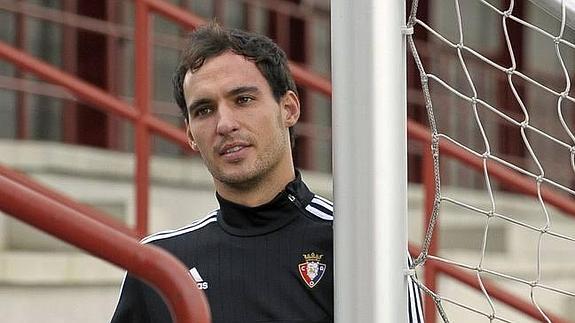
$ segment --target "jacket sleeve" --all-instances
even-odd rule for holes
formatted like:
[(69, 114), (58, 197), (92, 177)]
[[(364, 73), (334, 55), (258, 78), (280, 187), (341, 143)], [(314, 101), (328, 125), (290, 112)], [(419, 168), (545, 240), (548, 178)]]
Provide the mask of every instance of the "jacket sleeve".
[(126, 275), (122, 285), (118, 304), (111, 320), (111, 323), (144, 323), (149, 322), (149, 316), (147, 312), (145, 302), (142, 295), (142, 282), (129, 274)]

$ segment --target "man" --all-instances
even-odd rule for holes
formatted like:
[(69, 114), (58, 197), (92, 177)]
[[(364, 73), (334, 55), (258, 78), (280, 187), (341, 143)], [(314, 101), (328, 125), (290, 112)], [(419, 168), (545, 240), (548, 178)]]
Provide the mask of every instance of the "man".
[[(214, 323), (283, 322), (333, 322), (333, 301), (332, 202), (311, 192), (303, 182), (292, 161), (292, 128), (300, 116), (300, 105), (295, 84), (289, 72), (285, 53), (267, 37), (236, 30), (226, 30), (214, 23), (195, 30), (174, 77), (174, 95), (186, 121), (186, 130), (191, 148), (199, 153), (213, 178), (220, 208), (185, 228), (156, 234), (142, 240), (167, 249), (190, 268), (191, 277), (207, 295)], [(129, 274), (124, 281), (119, 304), (111, 322), (171, 322), (168, 309), (155, 291)]]

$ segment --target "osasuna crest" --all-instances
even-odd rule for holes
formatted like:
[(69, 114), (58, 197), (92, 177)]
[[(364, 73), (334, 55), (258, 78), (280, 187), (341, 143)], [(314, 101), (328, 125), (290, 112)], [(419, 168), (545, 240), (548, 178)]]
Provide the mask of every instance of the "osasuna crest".
[(306, 254), (303, 255), (305, 262), (298, 265), (300, 275), (309, 288), (313, 288), (318, 284), (326, 270), (326, 265), (320, 262), (323, 255), (314, 253)]

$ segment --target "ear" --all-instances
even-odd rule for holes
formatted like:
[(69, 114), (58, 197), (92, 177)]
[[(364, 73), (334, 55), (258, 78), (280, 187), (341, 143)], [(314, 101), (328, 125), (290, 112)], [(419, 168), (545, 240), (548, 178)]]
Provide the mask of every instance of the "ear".
[(283, 96), (280, 102), (282, 110), (282, 114), (284, 123), (287, 128), (294, 126), (297, 122), (300, 116), (300, 104), (299, 99), (295, 92), (288, 90)]
[(193, 135), (192, 135), (188, 120), (186, 118), (185, 122), (186, 128), (186, 134), (188, 139), (188, 143), (193, 151), (194, 151), (198, 152), (199, 150), (197, 145), (194, 140)]

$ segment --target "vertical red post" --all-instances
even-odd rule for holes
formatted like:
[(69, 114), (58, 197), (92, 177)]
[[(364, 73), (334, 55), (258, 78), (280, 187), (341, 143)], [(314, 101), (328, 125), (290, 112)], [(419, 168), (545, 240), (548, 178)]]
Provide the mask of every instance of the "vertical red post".
[[(424, 229), (428, 228), (432, 215), (435, 196), (435, 189), (434, 172), (433, 157), (430, 146), (427, 145), (423, 152), (423, 158), (422, 173), (424, 192)], [(435, 266), (428, 265), (423, 268), (424, 284), (431, 290), (435, 292), (437, 291), (437, 280), (438, 272)], [(428, 323), (436, 323), (436, 307), (434, 301), (426, 294), (424, 308), (425, 321)], [(437, 254), (438, 244), (438, 230), (434, 230), (434, 231), (428, 253), (433, 255)], [(438, 229), (438, 218), (435, 225)]]
[(221, 0), (213, 0), (212, 3), (213, 12), (213, 16), (214, 18), (215, 16), (219, 23), (225, 25), (226, 21), (225, 12), (225, 3)]
[[(77, 61), (76, 68), (76, 75), (80, 78), (98, 87), (108, 90), (108, 70), (109, 58), (107, 54), (107, 39), (106, 35), (95, 30), (80, 28), (76, 28), (76, 47), (71, 53), (76, 56)], [(73, 143), (87, 146), (105, 148), (109, 148), (108, 140), (108, 135), (110, 131), (109, 120), (111, 116), (93, 105), (80, 101), (76, 103), (76, 111), (71, 115), (76, 117), (70, 121), (76, 125), (76, 137)], [(107, 5), (106, 1), (75, 1), (76, 13), (80, 17), (96, 19), (102, 21), (107, 21)]]
[(275, 21), (276, 27), (275, 26), (276, 34), (276, 41), (289, 56), (290, 50), (290, 17), (286, 14), (284, 12), (276, 11), (276, 17)]
[[(313, 61), (313, 30), (312, 19), (314, 18), (308, 19), (307, 17), (300, 19), (292, 18), (289, 27), (291, 31), (290, 34), (290, 42), (298, 43), (299, 42), (298, 38), (302, 37), (303, 48), (298, 49), (304, 53), (299, 57), (294, 57), (295, 52), (297, 49), (292, 47), (292, 51), (291, 56), (295, 59), (301, 60), (307, 70), (312, 70), (312, 65), (309, 63)], [(310, 89), (304, 88), (299, 91), (302, 104), (306, 110), (303, 112), (300, 120), (311, 125), (312, 129), (316, 129), (316, 119), (313, 107), (312, 94), (313, 93)], [(303, 140), (304, 150), (303, 162), (306, 167), (313, 170), (317, 170), (317, 165), (314, 152), (317, 148), (317, 144), (313, 137), (307, 135), (304, 141)]]
[[(71, 74), (77, 74), (78, 57), (77, 53), (78, 43), (78, 33), (76, 28), (67, 25), (63, 25), (62, 58), (62, 68), (67, 72)], [(64, 100), (63, 105), (63, 125), (62, 123), (63, 141), (66, 143), (78, 143), (78, 107), (76, 102), (69, 100)], [(64, 0), (62, 4), (63, 12), (77, 14), (77, 0)]]
[(139, 116), (136, 123), (135, 130), (135, 137), (136, 143), (135, 147), (136, 161), (135, 181), (136, 197), (136, 232), (141, 236), (147, 235), (148, 229), (149, 184), (150, 133), (145, 121), (150, 112), (150, 85), (151, 77), (150, 68), (151, 64), (149, 35), (150, 25), (148, 5), (145, 0), (135, 0), (135, 51), (134, 55), (135, 69), (135, 105), (139, 112)]
[[(270, 9), (269, 16), (269, 20), (268, 33), (285, 52), (290, 60), (305, 66), (310, 59), (308, 50), (309, 46), (307, 38), (310, 34), (306, 19), (291, 16), (289, 11), (284, 8)], [(314, 148), (312, 138), (308, 135), (302, 135), (297, 138), (294, 159), (298, 167), (309, 169), (313, 169), (314, 165), (313, 152)], [(310, 108), (311, 100), (310, 92), (304, 87), (299, 87), (299, 95), (302, 108), (301, 114), (299, 119), (301, 123), (312, 123), (313, 119), (313, 114)], [(299, 4), (300, 0), (289, 0), (288, 3)]]
[(178, 5), (186, 11), (191, 10), (192, 0), (180, 0)]
[(244, 2), (243, 5), (244, 28), (249, 31), (256, 31), (255, 15), (254, 12), (256, 9), (252, 4), (248, 2)]
[[(27, 124), (28, 118), (27, 93), (24, 91), (18, 91), (16, 94), (16, 103), (15, 105), (17, 110), (16, 114), (17, 118), (16, 138), (20, 139), (28, 139), (29, 135), (28, 122)], [(16, 46), (18, 49), (25, 50), (26, 46), (26, 35), (27, 31), (26, 26), (26, 18), (24, 14), (19, 11), (16, 15), (16, 29)], [(18, 79), (24, 79), (25, 74), (22, 70), (18, 68), (15, 73), (15, 77)], [(23, 4), (23, 0), (19, 0), (19, 4)]]
[[(107, 76), (107, 80), (106, 80), (108, 92), (118, 97), (120, 93), (120, 75), (122, 75), (121, 62), (122, 57), (118, 43), (118, 37), (109, 34), (106, 36)], [(121, 142), (121, 138), (119, 130), (121, 119), (113, 115), (109, 115), (107, 119), (108, 126), (107, 139), (107, 146), (112, 149), (119, 149)], [(114, 0), (106, 0), (106, 15), (108, 23), (111, 24), (117, 23), (122, 3)]]

